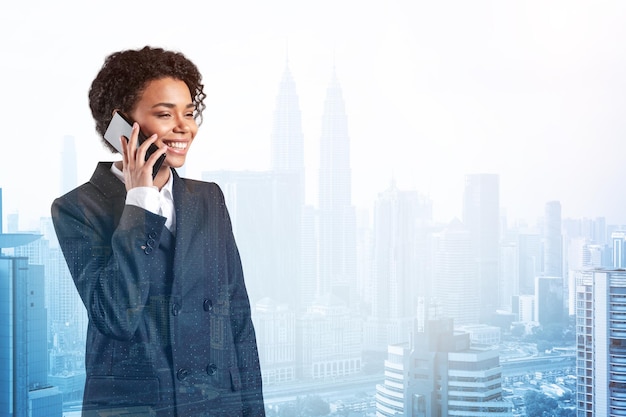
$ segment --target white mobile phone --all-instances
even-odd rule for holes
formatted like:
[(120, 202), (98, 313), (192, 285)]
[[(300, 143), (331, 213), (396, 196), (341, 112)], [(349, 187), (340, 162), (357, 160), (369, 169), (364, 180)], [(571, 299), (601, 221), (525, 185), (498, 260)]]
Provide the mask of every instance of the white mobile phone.
[[(132, 132), (132, 128), (133, 122), (118, 111), (116, 111), (103, 137), (122, 155), (122, 150), (119, 137), (124, 136), (128, 142)], [(156, 162), (153, 168), (153, 178), (155, 177), (161, 166), (166, 156), (162, 155)], [(158, 146), (151, 144), (146, 154), (145, 159), (147, 160), (152, 153), (158, 150)], [(138, 145), (144, 142), (147, 138), (143, 132), (139, 131), (138, 140)]]

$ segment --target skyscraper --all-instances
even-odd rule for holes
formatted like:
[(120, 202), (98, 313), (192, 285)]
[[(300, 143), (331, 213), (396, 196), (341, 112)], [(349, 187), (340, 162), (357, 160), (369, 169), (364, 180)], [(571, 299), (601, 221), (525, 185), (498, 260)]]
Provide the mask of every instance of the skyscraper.
[[(44, 287), (44, 269), (42, 265), (29, 265), (27, 257), (4, 256), (0, 254), (0, 415), (16, 417), (62, 417), (62, 396), (58, 389), (49, 385), (47, 379), (48, 367), (47, 330)], [(0, 247), (13, 247), (34, 241), (39, 235), (0, 235)]]
[[(301, 267), (302, 263), (302, 251), (303, 215), (305, 188), (304, 143), (299, 102), (295, 83), (287, 64), (280, 83), (276, 103), (271, 140), (271, 170), (273, 177), (272, 206), (272, 232), (271, 245), (274, 249), (274, 273), (283, 290), (281, 296), (269, 295), (273, 298), (283, 302), (296, 300), (298, 307), (303, 300), (298, 298), (301, 293), (302, 281)], [(315, 294), (310, 294), (311, 300)]]
[(498, 298), (499, 294), (498, 275), (500, 217), (499, 212), (499, 176), (495, 174), (470, 174), (465, 177), (465, 185), (463, 199), (463, 222), (470, 232), (473, 261), (476, 267), (476, 276), (475, 280), (479, 288), (479, 292), (481, 311), (481, 320), (485, 321), (499, 306)]
[[(304, 139), (302, 130), (300, 106), (295, 83), (288, 65), (286, 65), (279, 87), (273, 121), (273, 128), (271, 136), (271, 167), (274, 172), (292, 172), (300, 181), (304, 181)], [(300, 197), (304, 197), (304, 184), (301, 184)]]
[(501, 388), (502, 378), (498, 351), (488, 346), (470, 343), (470, 333), (453, 331), (453, 320), (446, 318), (426, 318), (424, 328), (420, 330), (416, 329), (411, 343), (392, 345), (388, 346), (388, 358), (385, 362), (385, 382), (376, 386), (376, 417), (400, 416), (411, 417), (451, 416), (510, 417), (512, 408), (510, 403), (503, 401)]
[(535, 318), (542, 326), (555, 325), (562, 325), (564, 321), (563, 300), (564, 293), (563, 288), (563, 277), (554, 277), (540, 276), (536, 277), (535, 292)]
[(355, 210), (351, 203), (351, 186), (350, 143), (346, 111), (341, 88), (335, 72), (327, 89), (323, 115), (320, 146), (319, 185), (319, 284), (319, 294), (333, 293), (350, 303), (356, 285), (356, 221)]
[(377, 342), (373, 341), (381, 351), (389, 344), (407, 341), (410, 334), (413, 319), (416, 313), (418, 296), (426, 297), (429, 289), (430, 255), (426, 242), (430, 231), (429, 227), (432, 221), (432, 203), (416, 191), (400, 191), (392, 181), (391, 186), (379, 195), (375, 203), (373, 249), (373, 276), (371, 288), (372, 319), (376, 322), (378, 330)]
[(286, 67), (279, 86), (271, 136), (272, 150), (271, 170), (256, 172), (246, 171), (216, 171), (203, 173), (203, 180), (216, 182), (223, 188), (241, 255), (249, 292), (254, 302), (268, 296), (279, 303), (289, 303), (293, 308), (301, 306), (301, 257), (304, 198), (304, 171), (303, 138), (300, 111), (294, 80), (288, 67)]
[(441, 307), (445, 316), (454, 319), (455, 323), (462, 325), (475, 324), (479, 322), (481, 302), (480, 295), (480, 288), (476, 281), (476, 264), (473, 260), (472, 242), (470, 233), (458, 219), (454, 219), (444, 230), (434, 236), (433, 294), (437, 302)]
[(519, 295), (519, 249), (517, 245), (513, 243), (501, 244), (500, 251), (499, 274), (499, 304), (498, 308), (507, 311), (512, 311), (512, 303), (513, 297)]
[(543, 276), (560, 277), (562, 281), (562, 290), (564, 294), (561, 298), (563, 305), (562, 306), (565, 315), (568, 310), (568, 299), (567, 295), (569, 291), (568, 281), (567, 276), (563, 273), (564, 269), (563, 248), (564, 244), (562, 232), (562, 228), (561, 205), (559, 201), (548, 201), (545, 206), (545, 211), (543, 229)]
[(544, 225), (543, 238), (544, 248), (543, 255), (544, 253), (543, 271), (544, 275), (548, 276), (563, 277), (563, 241), (561, 229), (561, 205), (559, 201), (551, 201), (546, 203), (545, 208)]
[(612, 249), (613, 247), (612, 256), (613, 268), (626, 268), (626, 231), (614, 231), (611, 233)]
[(541, 236), (539, 232), (531, 231), (521, 231), (518, 235), (519, 267), (519, 294), (530, 295), (534, 295), (534, 285), (535, 277), (541, 274), (543, 268), (542, 261), (542, 253)]
[(626, 272), (622, 270), (586, 270), (580, 275), (576, 293), (576, 302), (577, 370), (577, 404), (578, 416), (593, 417), (609, 417), (626, 415), (626, 342)]

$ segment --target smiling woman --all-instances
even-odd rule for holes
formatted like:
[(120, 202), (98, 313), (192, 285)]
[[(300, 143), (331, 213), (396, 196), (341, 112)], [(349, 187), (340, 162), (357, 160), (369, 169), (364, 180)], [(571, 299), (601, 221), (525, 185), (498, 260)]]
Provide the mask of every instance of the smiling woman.
[[(152, 170), (144, 169), (132, 170), (136, 166), (148, 168), (148, 164), (144, 157), (147, 151), (143, 150), (153, 142), (160, 148), (151, 158), (155, 160), (165, 152), (167, 156), (153, 181), (154, 185), (161, 189), (170, 176), (170, 168), (179, 168), (183, 166), (189, 148), (198, 130), (194, 112), (195, 106), (191, 98), (189, 89), (183, 81), (169, 77), (149, 81), (141, 94), (141, 98), (130, 112), (131, 118), (136, 122), (133, 133), (127, 146), (126, 140), (121, 140), (124, 151), (124, 164), (128, 165), (129, 169), (125, 171), (126, 177), (126, 188), (130, 189), (136, 186), (151, 186), (151, 176)], [(136, 144), (138, 127), (140, 125), (143, 132), (151, 135), (144, 144), (138, 148)], [(121, 169), (123, 163), (117, 163), (117, 167)]]
[[(52, 215), (56, 232), (71, 274), (89, 315), (86, 354), (86, 379), (83, 403), (83, 416), (130, 414), (141, 416), (264, 416), (264, 411), (257, 346), (241, 264), (223, 194), (216, 184), (180, 178), (174, 169), (182, 166), (198, 130), (198, 120), (202, 115), (204, 94), (200, 74), (194, 64), (180, 53), (147, 47), (140, 50), (122, 51), (109, 56), (93, 83), (89, 95), (97, 130), (102, 135), (116, 110), (135, 121), (129, 138), (121, 138), (122, 160), (116, 163), (100, 162), (90, 181), (54, 201)], [(167, 157), (153, 179), (153, 165), (163, 153)], [(159, 148), (146, 159), (148, 148), (152, 143)], [(140, 130), (149, 137), (142, 144), (138, 143)]]

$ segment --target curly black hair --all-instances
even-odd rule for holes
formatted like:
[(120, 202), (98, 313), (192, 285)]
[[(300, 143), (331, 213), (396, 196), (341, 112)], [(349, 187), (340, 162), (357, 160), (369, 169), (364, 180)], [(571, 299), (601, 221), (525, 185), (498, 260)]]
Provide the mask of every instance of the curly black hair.
[[(89, 92), (89, 103), (92, 115), (96, 123), (96, 129), (102, 138), (112, 118), (114, 109), (119, 109), (122, 113), (129, 114), (134, 109), (148, 83), (154, 80), (169, 77), (183, 81), (189, 88), (195, 108), (194, 117), (200, 125), (202, 118), (202, 113), (205, 108), (204, 101), (206, 96), (203, 90), (202, 78), (197, 66), (181, 53), (147, 46), (140, 49), (115, 52), (109, 55), (91, 85)], [(104, 144), (113, 152), (117, 152), (107, 141), (103, 139)]]

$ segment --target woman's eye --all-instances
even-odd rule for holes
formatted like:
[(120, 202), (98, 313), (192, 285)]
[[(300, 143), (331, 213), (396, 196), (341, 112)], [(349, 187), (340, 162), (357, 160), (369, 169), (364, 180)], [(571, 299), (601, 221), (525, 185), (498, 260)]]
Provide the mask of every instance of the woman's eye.
[(158, 114), (157, 117), (160, 118), (165, 118), (170, 117), (170, 114), (168, 113), (160, 113), (162, 114)]

